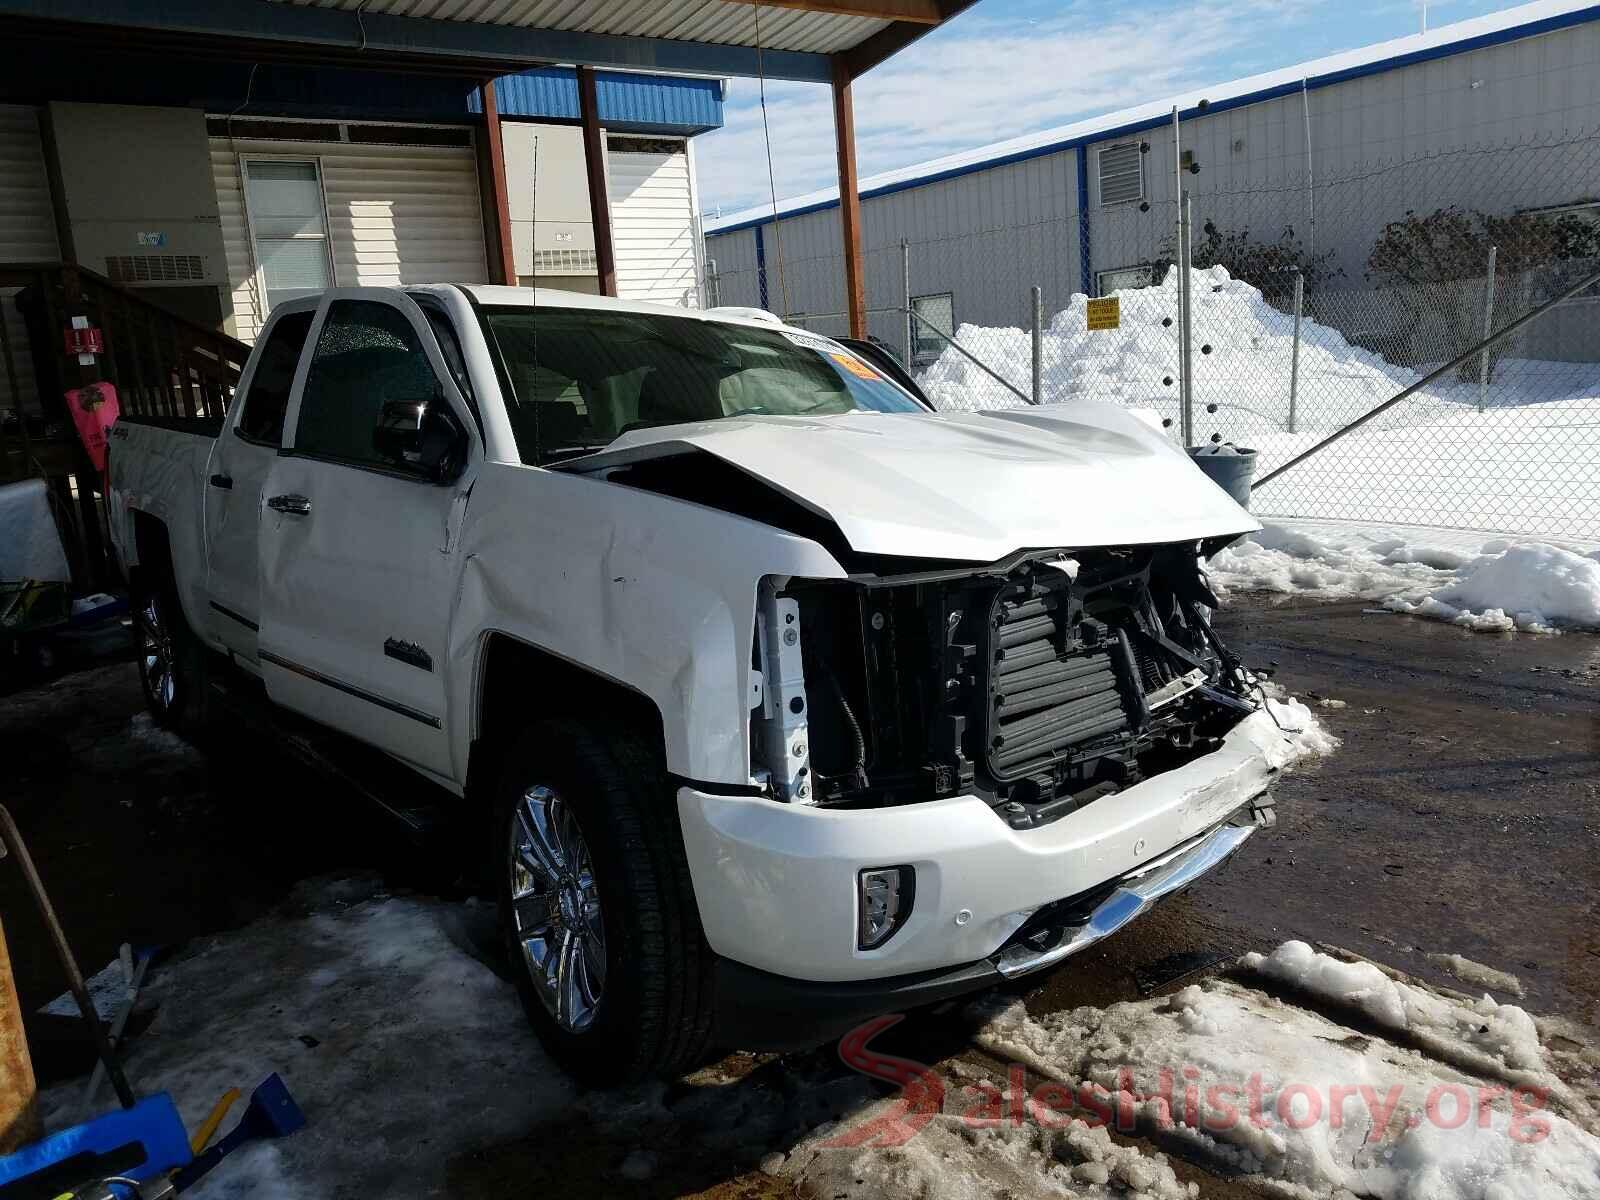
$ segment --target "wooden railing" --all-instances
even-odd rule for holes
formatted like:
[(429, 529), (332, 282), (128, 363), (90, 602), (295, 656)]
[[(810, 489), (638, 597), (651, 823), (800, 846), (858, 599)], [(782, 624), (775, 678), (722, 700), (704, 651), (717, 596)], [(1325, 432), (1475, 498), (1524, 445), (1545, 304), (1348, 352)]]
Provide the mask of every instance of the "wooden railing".
[[(79, 442), (64, 393), (92, 382), (109, 382), (115, 385), (122, 414), (147, 416), (222, 418), (230, 402), (251, 347), (232, 337), (179, 316), (79, 265), (55, 264), (0, 265), (0, 483), (38, 476), (47, 479), (59, 514), (76, 506), (77, 519), (60, 523), (80, 585), (103, 583), (106, 575), (96, 494), (101, 485)], [(82, 364), (65, 350), (65, 331), (76, 316), (102, 331), (104, 347), (93, 364)]]

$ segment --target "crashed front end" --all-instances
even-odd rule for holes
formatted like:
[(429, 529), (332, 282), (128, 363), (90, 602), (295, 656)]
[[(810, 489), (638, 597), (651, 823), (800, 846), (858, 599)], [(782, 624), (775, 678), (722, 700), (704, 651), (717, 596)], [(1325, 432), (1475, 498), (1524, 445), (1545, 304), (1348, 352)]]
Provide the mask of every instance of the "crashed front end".
[(1192, 543), (1018, 555), (988, 568), (857, 574), (846, 580), (765, 580), (760, 599), (753, 661), (759, 678), (751, 724), (754, 794), (740, 797), (680, 791), (685, 840), (699, 891), (741, 896), (738, 906), (701, 902), (736, 1024), (726, 1035), (742, 1045), (801, 1045), (882, 1010), (931, 1001), (1048, 967), (1100, 940), (1219, 864), (1271, 817), (1270, 785), (1282, 733), (1258, 704), (1247, 675), (1209, 626), (1212, 597)]
[(970, 793), (983, 797), (1014, 830), (1040, 826), (1209, 752), (1234, 724), (1257, 709), (1244, 674), (1210, 627), (1206, 611), (1215, 604), (1190, 544), (1021, 555), (982, 570), (857, 577), (849, 581), (767, 581), (761, 607), (757, 665), (771, 685), (751, 723), (758, 778), (776, 800), (849, 808), (899, 805)]

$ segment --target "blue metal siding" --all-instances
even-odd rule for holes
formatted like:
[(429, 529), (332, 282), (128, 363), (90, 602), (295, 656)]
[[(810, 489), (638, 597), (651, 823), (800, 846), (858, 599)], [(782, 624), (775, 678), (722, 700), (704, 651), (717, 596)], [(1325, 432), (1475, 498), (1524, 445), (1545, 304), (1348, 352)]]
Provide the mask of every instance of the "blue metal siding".
[[(612, 131), (696, 134), (721, 127), (724, 118), (721, 80), (606, 72), (596, 72), (596, 90), (600, 119)], [(495, 80), (497, 106), (502, 118), (578, 120), (579, 104), (576, 74), (571, 68), (537, 68)], [(468, 110), (475, 113), (482, 111), (476, 91), (469, 99)]]

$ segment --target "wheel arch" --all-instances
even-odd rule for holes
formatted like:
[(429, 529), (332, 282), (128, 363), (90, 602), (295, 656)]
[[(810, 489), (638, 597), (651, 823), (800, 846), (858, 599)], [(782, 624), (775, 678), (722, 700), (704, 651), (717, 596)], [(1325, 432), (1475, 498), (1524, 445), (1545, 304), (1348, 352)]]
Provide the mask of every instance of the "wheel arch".
[(483, 635), (470, 711), (471, 721), (468, 778), (469, 788), (492, 774), (494, 752), (517, 728), (542, 719), (583, 719), (602, 713), (607, 722), (623, 726), (642, 736), (656, 753), (665, 756), (665, 726), (662, 712), (651, 698), (628, 685), (504, 631), (492, 630)]

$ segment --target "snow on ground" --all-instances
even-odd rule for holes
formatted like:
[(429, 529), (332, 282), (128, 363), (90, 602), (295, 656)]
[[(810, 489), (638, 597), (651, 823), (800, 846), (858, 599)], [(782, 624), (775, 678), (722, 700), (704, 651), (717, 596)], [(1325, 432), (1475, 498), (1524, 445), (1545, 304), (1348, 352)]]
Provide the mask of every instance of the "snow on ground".
[[(1392, 1040), (1370, 1036), (1317, 1012), (1228, 979), (1192, 985), (1170, 997), (1032, 1016), (1019, 1002), (980, 1001), (978, 1043), (986, 1050), (1065, 1085), (1113, 1120), (1123, 1093), (1128, 1118), (1142, 1135), (1248, 1176), (1269, 1194), (1307, 1198), (1357, 1195), (1385, 1200), (1576, 1200), (1600, 1195), (1600, 1141), (1584, 1128), (1587, 1115), (1568, 1108), (1559, 1083), (1546, 1069), (1533, 1022), (1522, 1010), (1484, 999), (1475, 1009), (1392, 979), (1371, 964), (1338, 962), (1299, 943), (1287, 943), (1269, 956), (1249, 955), (1244, 966), (1338, 1006), (1356, 1008), (1372, 1026), (1396, 1033)], [(1549, 1089), (1513, 1091), (1512, 1082)]]
[(987, 1200), (991, 1197), (1066, 1197), (1075, 1200), (1186, 1200), (1199, 1194), (1196, 1185), (1180, 1184), (1166, 1156), (1115, 1143), (1105, 1129), (1040, 1108), (1030, 1097), (995, 1088), (1003, 1112), (1024, 1112), (1024, 1120), (970, 1116), (974, 1104), (985, 1103), (950, 1085), (945, 1108), (902, 1145), (831, 1146), (846, 1129), (898, 1116), (902, 1106), (898, 1097), (880, 1101), (842, 1123), (821, 1127), (792, 1150), (779, 1174), (794, 1183), (799, 1194), (841, 1200)]
[[(140, 1095), (169, 1090), (191, 1132), (230, 1085), (247, 1094), (271, 1072), (279, 1071), (307, 1118), (306, 1127), (282, 1141), (263, 1143), (234, 1153), (194, 1190), (195, 1197), (318, 1198), (347, 1194), (390, 1196), (444, 1194), (446, 1160), (455, 1153), (522, 1134), (533, 1122), (563, 1112), (575, 1089), (544, 1055), (526, 1024), (514, 989), (486, 967), (478, 949), (494, 939), (494, 917), (488, 907), (381, 895), (369, 881), (323, 882), (296, 892), (290, 911), (199, 944), (181, 958), (152, 969), (144, 994), (160, 1006), (150, 1027), (130, 1044), (126, 1073)], [(43, 1100), (52, 1130), (81, 1119), (82, 1080), (51, 1088)], [(242, 1101), (224, 1124), (226, 1132), (242, 1110)]]
[[(1600, 364), (1507, 358), (1497, 362), (1489, 388), (1481, 395), (1475, 378), (1438, 381), (1325, 449), (1302, 466), (1257, 490), (1252, 507), (1267, 514), (1505, 530), (1536, 536), (1571, 535), (1588, 513), (1600, 528), (1600, 457), (1594, 433), (1600, 408)], [(1216, 267), (1194, 273), (1194, 440), (1205, 444), (1214, 436), (1259, 450), (1258, 479), (1423, 377), (1348, 342), (1338, 330), (1307, 318), (1302, 323), (1293, 433), (1288, 432), (1293, 322), (1252, 287)], [(1152, 411), (1170, 423), (1173, 438), (1179, 423), (1176, 271), (1157, 286), (1120, 291), (1121, 323), (1116, 330), (1087, 331), (1085, 296), (1075, 295), (1043, 331), (1042, 383), (1047, 404), (1089, 398)], [(938, 408), (968, 410), (1021, 407), (1024, 401), (952, 346), (919, 376)], [(1025, 392), (1031, 375), (1031, 334), (1023, 329), (963, 326), (957, 330), (956, 343)]]
[(1566, 1087), (1546, 1070), (1536, 1022), (1520, 1007), (1499, 1003), (1486, 994), (1473, 1004), (1459, 1004), (1428, 989), (1393, 978), (1371, 962), (1348, 962), (1317, 951), (1304, 942), (1292, 941), (1280, 945), (1271, 955), (1248, 954), (1240, 961), (1243, 969), (1340, 1006), (1355, 1009), (1376, 1024), (1423, 1045), (1442, 1060), (1512, 1085), (1538, 1087), (1586, 1110), (1587, 1103), (1568, 1095)]
[(1216, 554), (1206, 568), (1219, 591), (1261, 591), (1304, 594), (1323, 599), (1368, 599), (1394, 611), (1442, 620), (1475, 630), (1553, 632), (1563, 628), (1600, 629), (1600, 550), (1569, 543), (1522, 541), (1412, 528), (1275, 522)]
[[(1120, 291), (1120, 325), (1115, 331), (1087, 331), (1087, 297), (1076, 293), (1044, 330), (1042, 376), (1046, 402), (1093, 399), (1158, 409), (1165, 416), (1176, 416), (1179, 344), (1176, 314), (1178, 294), (1175, 270), (1168, 270), (1162, 284)], [(1293, 331), (1292, 318), (1272, 307), (1252, 285), (1232, 279), (1221, 266), (1193, 272), (1194, 326), (1197, 388), (1203, 374), (1214, 379), (1287, 378)], [(1348, 342), (1334, 329), (1303, 320), (1300, 359), (1300, 403), (1306, 413), (1334, 414), (1354, 405), (1373, 406), (1415, 380), (1416, 375)], [(939, 408), (970, 410), (1019, 407), (1025, 403), (955, 349), (948, 348), (918, 379)], [(1023, 329), (966, 326), (958, 328), (955, 340), (1008, 380), (1031, 379), (1031, 333)], [(1286, 388), (1280, 408), (1262, 414), (1280, 426), (1287, 418)]]
[(1286, 736), (1280, 745), (1268, 749), (1269, 764), (1277, 770), (1310, 759), (1330, 755), (1337, 749), (1339, 742), (1305, 703), (1289, 695), (1281, 685), (1269, 680), (1257, 680), (1267, 713)]
[(1523, 986), (1518, 976), (1478, 962), (1455, 953), (1429, 953), (1426, 957), (1429, 962), (1443, 969), (1461, 981), (1477, 986), (1507, 993), (1519, 997), (1523, 995)]

